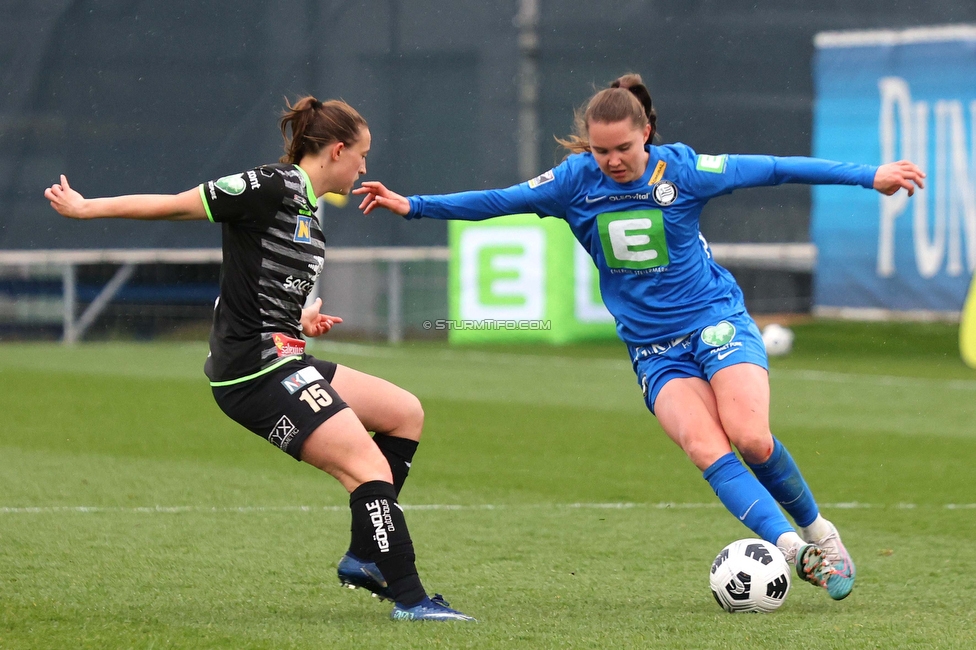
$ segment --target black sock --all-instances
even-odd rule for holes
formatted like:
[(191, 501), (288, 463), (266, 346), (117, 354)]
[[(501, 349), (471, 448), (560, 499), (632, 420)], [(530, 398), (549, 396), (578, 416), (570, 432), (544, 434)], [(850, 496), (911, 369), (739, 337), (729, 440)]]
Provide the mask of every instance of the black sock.
[(396, 602), (402, 605), (411, 606), (423, 600), (427, 595), (419, 578), (415, 564), (415, 553), (402, 511), (396, 501), (396, 493), (393, 485), (384, 481), (370, 481), (359, 486), (350, 496), (350, 507), (352, 514), (352, 540), (350, 551), (359, 558), (375, 563), (386, 580)]
[(408, 475), (413, 457), (420, 442), (409, 439), (380, 434), (375, 434), (373, 439), (377, 446), (386, 458), (390, 466), (392, 474), (394, 487), (398, 496)]

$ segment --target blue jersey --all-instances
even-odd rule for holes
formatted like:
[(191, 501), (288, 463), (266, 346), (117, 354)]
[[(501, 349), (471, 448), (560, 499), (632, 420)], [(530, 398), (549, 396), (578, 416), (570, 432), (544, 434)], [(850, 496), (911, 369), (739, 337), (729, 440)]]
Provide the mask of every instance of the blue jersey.
[(504, 189), (409, 197), (411, 218), (479, 220), (507, 214), (528, 213), (563, 218), (594, 261), (599, 273), (601, 293), (606, 306), (615, 319), (619, 338), (632, 345), (645, 345), (683, 335), (745, 310), (743, 297), (731, 274), (713, 260), (707, 243), (699, 230), (700, 214), (707, 200), (740, 188), (794, 183), (859, 185), (872, 189), (877, 167), (806, 158), (751, 155), (698, 155), (687, 145), (647, 146), (649, 161), (642, 178), (622, 185), (603, 173), (590, 153), (574, 154), (553, 169), (532, 180)]

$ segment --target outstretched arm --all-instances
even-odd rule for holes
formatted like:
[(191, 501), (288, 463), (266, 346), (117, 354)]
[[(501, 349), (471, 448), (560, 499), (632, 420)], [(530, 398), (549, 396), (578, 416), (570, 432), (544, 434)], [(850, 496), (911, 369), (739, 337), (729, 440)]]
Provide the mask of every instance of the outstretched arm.
[(743, 188), (778, 185), (786, 183), (796, 183), (818, 185), (856, 185), (890, 195), (903, 188), (912, 196), (916, 188), (923, 188), (925, 175), (919, 167), (910, 161), (904, 160), (878, 166), (847, 163), (808, 157), (780, 157), (764, 155), (730, 155), (726, 156), (709, 156), (705, 167), (701, 161), (703, 157), (699, 155), (696, 169), (691, 171), (700, 196), (707, 199)]
[(44, 195), (50, 202), (52, 207), (63, 216), (76, 219), (117, 218), (152, 220), (199, 220), (208, 219), (198, 187), (175, 195), (130, 195), (114, 197), (87, 199), (69, 186), (66, 176), (61, 175), (61, 182), (53, 185), (45, 191)]
[(924, 179), (926, 175), (918, 166), (908, 160), (903, 160), (879, 166), (876, 172), (873, 185), (874, 189), (888, 196), (895, 194), (899, 189), (904, 188), (910, 197), (914, 194), (915, 186), (924, 189)]
[(376, 207), (383, 207), (409, 219), (426, 218), (478, 221), (506, 215), (529, 213), (558, 216), (563, 215), (562, 206), (558, 200), (553, 200), (552, 194), (543, 190), (531, 194), (527, 190), (528, 184), (524, 183), (506, 188), (460, 192), (449, 194), (404, 197), (391, 191), (377, 181), (366, 181), (353, 193), (365, 195), (360, 207), (366, 215)]

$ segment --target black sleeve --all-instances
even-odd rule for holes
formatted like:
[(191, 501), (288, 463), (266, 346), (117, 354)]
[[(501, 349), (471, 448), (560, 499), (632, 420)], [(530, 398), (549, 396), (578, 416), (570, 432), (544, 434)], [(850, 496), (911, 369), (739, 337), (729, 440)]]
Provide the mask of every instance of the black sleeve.
[(230, 175), (201, 184), (200, 190), (208, 217), (212, 222), (226, 222), (244, 225), (249, 224), (261, 225), (266, 223), (276, 215), (285, 195), (286, 190), (282, 176), (270, 167), (259, 167), (242, 173)]

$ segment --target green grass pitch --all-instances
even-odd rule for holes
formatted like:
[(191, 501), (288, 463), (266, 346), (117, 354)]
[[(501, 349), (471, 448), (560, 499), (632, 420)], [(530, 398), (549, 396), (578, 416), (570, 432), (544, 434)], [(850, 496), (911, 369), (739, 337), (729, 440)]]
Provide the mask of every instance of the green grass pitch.
[(417, 393), (427, 409), (425, 437), (403, 495), (425, 585), (481, 621), (474, 625), (393, 623), (389, 605), (337, 586), (334, 565), (348, 543), (347, 496), (333, 479), (284, 455), (221, 415), (201, 374), (204, 344), (88, 344), (69, 349), (53, 344), (0, 344), (0, 648), (619, 648), (976, 648), (976, 479), (976, 373), (961, 365), (953, 326), (816, 323), (797, 327), (794, 353), (772, 361), (772, 427), (799, 462), (826, 515), (838, 524), (858, 565), (858, 584), (850, 599), (834, 603), (821, 591), (795, 580), (784, 607), (770, 615), (728, 615), (715, 605), (706, 582), (711, 559), (726, 543), (752, 534), (721, 508), (706, 483), (646, 412), (622, 345), (464, 348), (419, 343), (397, 347), (322, 343), (313, 353), (389, 379)]

